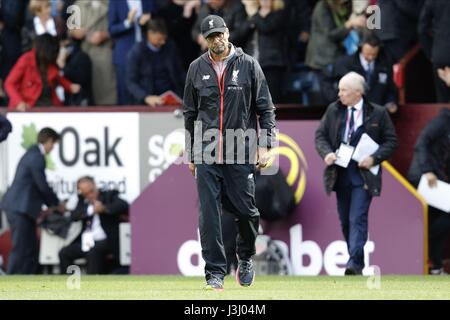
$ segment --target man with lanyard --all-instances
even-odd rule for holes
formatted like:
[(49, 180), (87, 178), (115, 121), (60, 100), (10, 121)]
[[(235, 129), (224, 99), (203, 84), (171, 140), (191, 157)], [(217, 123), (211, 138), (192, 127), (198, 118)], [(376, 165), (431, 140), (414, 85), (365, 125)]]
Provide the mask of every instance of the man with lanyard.
[[(206, 263), (205, 267), (206, 289), (223, 290), (223, 284), (227, 263), (222, 237), (221, 220), (222, 209), (234, 214), (238, 229), (237, 245), (238, 267), (235, 277), (241, 286), (250, 286), (253, 282), (255, 274), (251, 257), (255, 254), (255, 241), (259, 225), (259, 213), (255, 205), (255, 158), (258, 162), (258, 167), (266, 167), (268, 160), (268, 149), (272, 147), (273, 131), (275, 124), (275, 110), (264, 75), (259, 64), (256, 60), (228, 42), (229, 32), (223, 19), (215, 15), (209, 15), (201, 22), (201, 31), (208, 44), (208, 51), (191, 63), (186, 80), (183, 103), (186, 133), (186, 149), (189, 160), (189, 169), (196, 178), (200, 204), (200, 212), (199, 225), (203, 258)], [(257, 115), (261, 133), (257, 136)]]
[[(365, 81), (362, 76), (354, 72), (350, 72), (339, 81), (339, 100), (331, 104), (327, 109), (316, 132), (315, 142), (317, 151), (327, 166), (324, 175), (325, 188), (327, 193), (336, 192), (338, 210), (342, 231), (347, 244), (349, 259), (346, 265), (345, 275), (361, 274), (364, 267), (364, 246), (367, 240), (368, 232), (368, 211), (373, 196), (379, 196), (381, 191), (381, 169), (375, 174), (369, 170), (390, 157), (397, 145), (397, 139), (394, 126), (385, 108), (371, 103), (364, 98)], [(364, 133), (379, 145), (378, 149), (358, 162), (352, 159), (353, 152)]]

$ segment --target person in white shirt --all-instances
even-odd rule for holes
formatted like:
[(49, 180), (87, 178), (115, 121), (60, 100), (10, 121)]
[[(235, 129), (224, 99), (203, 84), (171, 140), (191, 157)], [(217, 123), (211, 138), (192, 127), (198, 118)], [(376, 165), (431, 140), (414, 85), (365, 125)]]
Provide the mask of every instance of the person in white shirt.
[(49, 0), (31, 0), (29, 4), (26, 19), (25, 26), (22, 31), (22, 37), (21, 48), (23, 53), (32, 49), (36, 37), (45, 34), (49, 34), (59, 39), (61, 35), (58, 31), (58, 27), (56, 22), (50, 13), (52, 13), (51, 4)]
[(55, 21), (51, 15), (51, 5), (49, 0), (31, 0), (29, 9), (34, 16), (33, 21), (34, 31), (36, 36), (46, 33), (48, 33), (54, 36), (57, 36), (57, 32), (56, 25)]
[(87, 262), (87, 274), (101, 274), (107, 272), (107, 256), (112, 257), (112, 263), (118, 266), (119, 254), (119, 225), (121, 217), (128, 214), (128, 203), (119, 197), (119, 192), (116, 190), (99, 190), (97, 187), (93, 178), (89, 176), (83, 176), (77, 182), (77, 186), (79, 195), (76, 207), (71, 213), (71, 217), (73, 221), (83, 221), (83, 226), (81, 234), (69, 245), (65, 247), (59, 252), (60, 264), (60, 273), (65, 274), (68, 267), (72, 264), (74, 260), (81, 258), (86, 258)]

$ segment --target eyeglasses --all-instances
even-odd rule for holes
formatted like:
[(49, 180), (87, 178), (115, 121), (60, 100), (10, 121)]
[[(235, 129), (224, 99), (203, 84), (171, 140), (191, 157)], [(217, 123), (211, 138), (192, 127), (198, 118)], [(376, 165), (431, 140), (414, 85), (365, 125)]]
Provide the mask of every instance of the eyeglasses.
[(217, 39), (222, 40), (224, 37), (224, 33), (222, 33), (216, 32), (218, 33), (213, 33), (209, 35), (206, 39), (208, 42), (212, 42)]

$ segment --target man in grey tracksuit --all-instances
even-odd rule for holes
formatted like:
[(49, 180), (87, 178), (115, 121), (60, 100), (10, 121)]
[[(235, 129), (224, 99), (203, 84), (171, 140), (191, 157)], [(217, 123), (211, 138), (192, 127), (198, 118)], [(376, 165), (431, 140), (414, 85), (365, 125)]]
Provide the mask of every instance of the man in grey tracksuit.
[[(191, 63), (186, 80), (183, 103), (186, 133), (186, 148), (189, 159), (189, 169), (196, 177), (200, 203), (200, 215), (199, 224), (203, 257), (206, 263), (205, 274), (208, 289), (223, 290), (223, 281), (227, 266), (222, 236), (221, 223), (222, 208), (234, 214), (239, 230), (237, 241), (238, 269), (235, 276), (240, 285), (247, 286), (253, 284), (254, 272), (251, 258), (255, 253), (255, 244), (259, 223), (259, 213), (255, 205), (255, 167), (266, 167), (268, 160), (268, 150), (273, 146), (275, 122), (275, 110), (264, 75), (259, 64), (256, 60), (228, 42), (229, 32), (222, 17), (211, 15), (205, 18), (201, 25), (202, 34), (208, 42), (208, 51)], [(259, 126), (262, 132), (257, 133), (257, 116), (259, 116)]]

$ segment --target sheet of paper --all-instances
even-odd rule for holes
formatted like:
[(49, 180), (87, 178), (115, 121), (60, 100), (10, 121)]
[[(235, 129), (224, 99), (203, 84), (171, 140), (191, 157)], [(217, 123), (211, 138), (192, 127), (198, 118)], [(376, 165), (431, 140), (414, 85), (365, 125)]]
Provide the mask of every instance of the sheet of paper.
[(450, 184), (442, 181), (438, 181), (436, 187), (430, 188), (428, 184), (427, 180), (424, 175), (422, 175), (417, 191), (425, 200), (428, 204), (432, 206), (445, 212), (450, 213)]
[[(378, 150), (379, 146), (370, 136), (365, 133), (361, 136), (361, 137), (360, 141), (356, 147), (352, 157), (352, 159), (358, 162), (363, 161), (366, 157), (370, 156)], [(370, 172), (375, 175), (377, 175), (381, 166), (377, 165), (370, 168)]]
[(354, 151), (354, 147), (345, 144), (341, 144), (340, 148), (336, 151), (337, 159), (334, 164), (335, 164), (342, 167), (347, 168), (350, 161), (352, 157), (352, 155)]
[(352, 157), (355, 161), (359, 162), (361, 161), (368, 156), (372, 155), (374, 153), (378, 150), (379, 146), (370, 136), (365, 133), (363, 133), (360, 140), (356, 147)]
[(379, 171), (380, 167), (380, 165), (378, 165), (371, 167), (369, 170), (372, 174), (377, 175)]
[(82, 233), (82, 250), (83, 252), (87, 252), (96, 245), (95, 244), (95, 243), (92, 231), (86, 231)]

